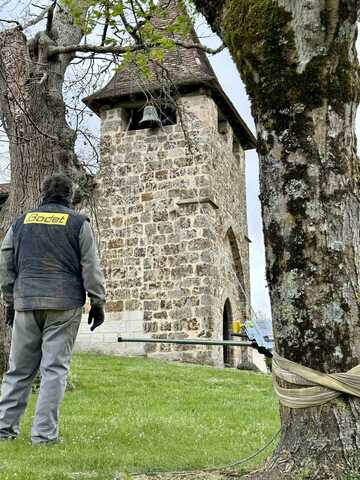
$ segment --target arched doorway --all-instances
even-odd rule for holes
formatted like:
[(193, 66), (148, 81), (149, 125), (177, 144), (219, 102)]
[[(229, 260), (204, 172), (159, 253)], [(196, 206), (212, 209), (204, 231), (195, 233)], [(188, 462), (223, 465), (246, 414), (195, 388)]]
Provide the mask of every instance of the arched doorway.
[[(224, 306), (223, 315), (223, 340), (232, 340), (232, 321), (233, 323), (232, 315), (232, 311), (231, 304), (229, 299), (227, 299)], [(228, 346), (223, 346), (223, 357), (224, 367), (229, 366), (228, 367), (233, 365), (233, 352), (232, 347)]]
[(238, 288), (240, 297), (243, 304), (245, 306), (248, 304), (246, 296), (246, 287), (241, 256), (235, 234), (231, 226), (227, 232), (226, 238), (227, 238), (230, 244), (231, 252), (232, 252), (233, 266), (236, 276), (238, 283)]

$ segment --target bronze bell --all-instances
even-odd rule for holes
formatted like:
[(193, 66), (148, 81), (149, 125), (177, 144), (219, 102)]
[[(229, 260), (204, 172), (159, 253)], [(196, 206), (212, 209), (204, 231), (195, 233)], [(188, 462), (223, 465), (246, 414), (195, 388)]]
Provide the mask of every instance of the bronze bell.
[(150, 105), (150, 106), (145, 106), (142, 120), (139, 123), (142, 127), (147, 128), (154, 128), (161, 127), (162, 123), (158, 114), (157, 110), (155, 106)]

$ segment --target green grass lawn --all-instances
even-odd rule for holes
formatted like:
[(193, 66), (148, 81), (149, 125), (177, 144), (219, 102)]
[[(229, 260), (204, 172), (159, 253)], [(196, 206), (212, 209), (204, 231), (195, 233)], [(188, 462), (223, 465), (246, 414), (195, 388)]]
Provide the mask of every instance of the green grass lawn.
[[(123, 473), (144, 472), (158, 470), (200, 469), (206, 467), (221, 466), (247, 456), (265, 444), (279, 428), (277, 405), (272, 389), (270, 376), (228, 369), (224, 370), (200, 366), (186, 365), (135, 358), (110, 357), (93, 355), (74, 355), (72, 373), (76, 389), (66, 393), (62, 408), (60, 428), (64, 444), (53, 446), (32, 446), (29, 440), (30, 428), (36, 395), (32, 395), (31, 402), (22, 425), (22, 433), (15, 442), (0, 442), (0, 480), (65, 480), (72, 479), (119, 480), (126, 477)], [(246, 465), (248, 469), (259, 464), (269, 452), (269, 450)]]

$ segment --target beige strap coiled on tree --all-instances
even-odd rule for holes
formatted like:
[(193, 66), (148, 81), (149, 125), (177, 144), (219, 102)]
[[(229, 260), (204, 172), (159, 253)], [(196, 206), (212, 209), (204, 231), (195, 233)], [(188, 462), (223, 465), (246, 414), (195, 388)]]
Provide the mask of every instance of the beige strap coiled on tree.
[[(296, 409), (319, 406), (339, 397), (343, 392), (360, 398), (360, 364), (345, 373), (341, 373), (325, 374), (286, 359), (274, 352), (273, 356), (272, 365), (273, 381), (275, 390), (281, 403), (287, 407)], [(300, 386), (305, 386), (305, 388), (300, 388), (288, 389), (279, 386), (276, 380), (276, 377), (293, 384)]]

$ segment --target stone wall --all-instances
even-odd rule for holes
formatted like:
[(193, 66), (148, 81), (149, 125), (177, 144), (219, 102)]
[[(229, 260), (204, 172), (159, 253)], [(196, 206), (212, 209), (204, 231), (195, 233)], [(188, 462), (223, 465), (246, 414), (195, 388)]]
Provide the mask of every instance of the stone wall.
[[(226, 300), (230, 301), (233, 319), (242, 319), (248, 315), (250, 297), (245, 190), (245, 175), (244, 152), (234, 137), (230, 126), (223, 120), (219, 134), (218, 109), (211, 97), (201, 93), (184, 97), (179, 101), (184, 123), (157, 129), (127, 131), (128, 120), (125, 111), (120, 107), (104, 112), (102, 116), (102, 145), (97, 208), (97, 217), (101, 255), (108, 291), (107, 314), (110, 320), (97, 330), (98, 335), (111, 335), (110, 328), (117, 328), (125, 336), (133, 335), (132, 320), (135, 311), (143, 320), (138, 334), (165, 338), (223, 337), (223, 313)], [(222, 348), (146, 344), (132, 344), (132, 352), (154, 356), (222, 365)], [(87, 344), (99, 350), (125, 352), (120, 345), (111, 345), (110, 336), (88, 341), (85, 328), (79, 342), (85, 350)], [(247, 353), (238, 351), (233, 359), (234, 363)]]
[(129, 338), (142, 337), (146, 336), (144, 332), (143, 312), (138, 312), (108, 312), (106, 315), (106, 322), (100, 327), (90, 333), (89, 326), (87, 321), (88, 317), (87, 313), (83, 315), (76, 341), (75, 347), (75, 351), (83, 351), (109, 354), (132, 355), (130, 356), (145, 355), (145, 344), (129, 343), (118, 343), (118, 337), (123, 337), (125, 336)]

